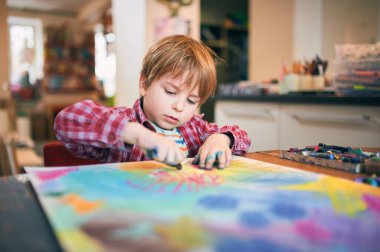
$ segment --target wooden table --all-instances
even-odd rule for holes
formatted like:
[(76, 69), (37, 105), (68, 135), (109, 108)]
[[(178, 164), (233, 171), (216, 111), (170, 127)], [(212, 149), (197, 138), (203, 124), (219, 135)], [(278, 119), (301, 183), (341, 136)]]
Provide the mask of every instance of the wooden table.
[[(251, 153), (247, 153), (244, 157), (250, 158), (262, 161), (271, 163), (290, 167), (318, 173), (339, 177), (351, 180), (355, 180), (358, 177), (362, 177), (366, 175), (361, 174), (357, 174), (325, 167), (308, 164), (280, 158), (280, 150), (272, 150), (270, 151), (262, 151)], [(365, 151), (374, 152), (380, 152), (380, 148), (365, 148), (364, 147)]]

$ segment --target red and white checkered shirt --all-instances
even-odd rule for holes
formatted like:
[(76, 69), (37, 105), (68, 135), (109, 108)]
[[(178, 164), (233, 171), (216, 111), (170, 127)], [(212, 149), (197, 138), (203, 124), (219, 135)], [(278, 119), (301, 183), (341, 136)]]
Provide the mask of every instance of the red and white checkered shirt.
[[(150, 130), (155, 131), (154, 127), (148, 120), (141, 107), (141, 102), (139, 98), (132, 108), (120, 107), (107, 107), (99, 104), (91, 100), (85, 100), (74, 104), (61, 111), (57, 116), (54, 123), (54, 129), (57, 139), (64, 143), (67, 149), (68, 149), (77, 156), (81, 157), (92, 158), (104, 163), (135, 161), (149, 160), (139, 146), (128, 144), (123, 141), (123, 137), (125, 125), (130, 121), (140, 123)], [(235, 125), (231, 126), (224, 126), (220, 128), (214, 123), (209, 123), (202, 119), (202, 115), (194, 115), (190, 121), (178, 128), (184, 139), (189, 151), (189, 157), (194, 157), (208, 136), (215, 133), (223, 133), (228, 134), (233, 142), (231, 149), (233, 154), (238, 155), (243, 155), (248, 149), (251, 142), (246, 132)]]

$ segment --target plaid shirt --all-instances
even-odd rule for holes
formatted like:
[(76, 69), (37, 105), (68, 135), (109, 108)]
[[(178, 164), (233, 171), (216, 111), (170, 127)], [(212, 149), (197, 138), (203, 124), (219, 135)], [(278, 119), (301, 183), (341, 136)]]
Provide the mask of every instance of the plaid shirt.
[[(141, 101), (139, 98), (132, 108), (120, 107), (106, 107), (88, 99), (74, 104), (61, 111), (57, 116), (54, 123), (54, 129), (57, 139), (64, 143), (67, 149), (77, 156), (81, 157), (92, 158), (104, 163), (135, 161), (150, 160), (139, 146), (128, 144), (123, 141), (124, 128), (129, 121), (140, 123), (150, 130), (155, 131), (154, 127), (148, 120), (141, 107)], [(194, 157), (208, 136), (215, 133), (223, 133), (228, 134), (233, 142), (231, 149), (233, 154), (238, 155), (243, 155), (248, 149), (251, 142), (246, 132), (237, 126), (225, 126), (220, 128), (214, 123), (209, 123), (202, 119), (203, 116), (198, 115), (194, 115), (190, 121), (178, 128), (185, 141), (189, 151), (189, 157)]]

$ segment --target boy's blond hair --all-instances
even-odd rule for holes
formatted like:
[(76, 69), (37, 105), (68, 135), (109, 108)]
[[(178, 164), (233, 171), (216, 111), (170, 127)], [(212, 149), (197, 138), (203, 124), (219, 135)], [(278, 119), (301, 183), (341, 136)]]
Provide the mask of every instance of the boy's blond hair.
[(144, 80), (145, 89), (149, 87), (153, 81), (160, 79), (164, 75), (168, 73), (172, 73), (174, 78), (181, 78), (183, 75), (189, 73), (186, 77), (186, 85), (190, 85), (194, 83), (199, 87), (200, 104), (204, 103), (208, 97), (214, 94), (216, 89), (216, 75), (215, 60), (217, 57), (215, 53), (208, 47), (201, 42), (194, 39), (188, 36), (182, 35), (174, 35), (172, 36), (166, 37), (158, 41), (150, 47), (143, 61), (143, 66), (141, 71), (141, 75)]

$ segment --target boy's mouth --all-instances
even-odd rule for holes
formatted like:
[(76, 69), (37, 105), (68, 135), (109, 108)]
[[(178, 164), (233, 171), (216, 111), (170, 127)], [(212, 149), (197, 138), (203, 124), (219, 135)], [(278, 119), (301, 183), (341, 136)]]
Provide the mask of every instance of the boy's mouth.
[(166, 115), (164, 115), (164, 120), (169, 123), (172, 124), (176, 124), (179, 120), (177, 118)]

